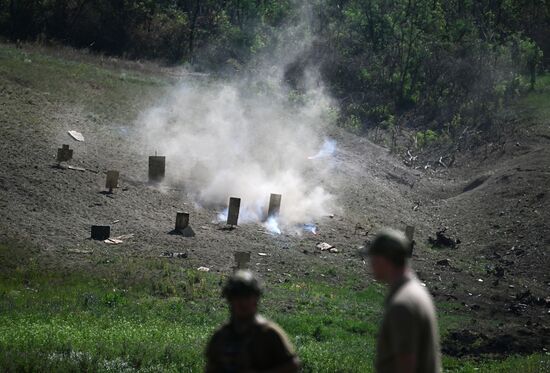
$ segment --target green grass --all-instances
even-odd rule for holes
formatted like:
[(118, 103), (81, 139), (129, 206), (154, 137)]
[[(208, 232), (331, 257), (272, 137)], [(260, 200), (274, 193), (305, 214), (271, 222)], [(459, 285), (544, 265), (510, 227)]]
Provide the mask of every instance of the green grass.
[(0, 83), (6, 87), (13, 87), (13, 91), (9, 90), (6, 98), (15, 95), (24, 95), (28, 98), (19, 96), (25, 105), (34, 105), (33, 109), (37, 114), (47, 105), (66, 107), (78, 107), (92, 115), (91, 120), (112, 122), (114, 120), (133, 120), (139, 109), (140, 103), (160, 96), (164, 89), (170, 85), (168, 79), (155, 75), (119, 68), (108, 68), (89, 62), (67, 59), (47, 54), (14, 48), (12, 45), (0, 44)]
[(186, 279), (189, 286), (184, 296), (174, 297), (153, 296), (154, 292), (138, 284), (135, 290), (121, 289), (110, 281), (87, 279), (72, 275), (62, 278), (34, 275), (32, 281), (27, 280), (32, 276), (23, 276), (21, 282), (10, 279), (2, 281), (0, 285), (0, 355), (0, 370), (20, 371), (38, 368), (45, 371), (54, 370), (64, 371), (73, 369), (104, 370), (110, 365), (117, 365), (116, 371), (125, 366), (137, 369), (148, 367), (161, 367), (168, 370), (200, 370), (202, 365), (202, 350), (206, 339), (214, 326), (222, 321), (225, 314), (220, 299), (205, 289), (215, 289), (217, 285), (210, 283), (212, 277), (197, 273), (188, 273)]
[(535, 89), (527, 94), (527, 95), (520, 100), (519, 104), (533, 112), (536, 118), (548, 124), (550, 121), (550, 73), (547, 73), (538, 77), (535, 85)]
[[(203, 348), (210, 334), (227, 316), (226, 306), (219, 295), (222, 276), (182, 269), (167, 260), (140, 266), (151, 276), (138, 278), (119, 276), (128, 268), (132, 271), (140, 265), (135, 262), (117, 263), (118, 278), (104, 271), (100, 276), (77, 274), (51, 274), (38, 268), (33, 260), (8, 268), (0, 280), (0, 371), (142, 371), (201, 371), (203, 367)], [(375, 337), (382, 311), (384, 288), (377, 284), (358, 286), (356, 279), (349, 279), (337, 286), (332, 283), (306, 280), (270, 285), (263, 303), (264, 314), (279, 323), (288, 333), (296, 347), (306, 372), (370, 372), (375, 350)], [(500, 372), (504, 371), (541, 372), (548, 368), (549, 356), (534, 355), (523, 357), (510, 357), (501, 361), (485, 360), (476, 361), (444, 357), (446, 370), (460, 372)], [(443, 333), (469, 321), (466, 317), (452, 314), (453, 303), (440, 304), (440, 324)], [(5, 254), (8, 249), (4, 246), (1, 251)]]

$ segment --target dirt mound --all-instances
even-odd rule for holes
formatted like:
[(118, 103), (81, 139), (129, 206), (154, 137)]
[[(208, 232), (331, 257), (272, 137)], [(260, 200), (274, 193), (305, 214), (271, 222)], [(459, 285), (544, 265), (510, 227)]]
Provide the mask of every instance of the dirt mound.
[(457, 357), (472, 356), (479, 356), (483, 354), (503, 355), (518, 354), (527, 354), (544, 351), (550, 341), (550, 329), (544, 327), (538, 335), (527, 329), (521, 329), (513, 331), (509, 331), (504, 334), (498, 332), (492, 335), (478, 332), (467, 329), (451, 332), (442, 342), (442, 352), (448, 355)]

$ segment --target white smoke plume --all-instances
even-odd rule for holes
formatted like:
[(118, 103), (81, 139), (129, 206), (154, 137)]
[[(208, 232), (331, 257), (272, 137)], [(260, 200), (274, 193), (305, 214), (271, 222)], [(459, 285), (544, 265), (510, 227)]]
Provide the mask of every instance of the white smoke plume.
[[(273, 53), (278, 57), (268, 58), (264, 56), (252, 73), (241, 74), (233, 79), (215, 82), (194, 80), (184, 81), (154, 107), (146, 110), (140, 118), (144, 141), (148, 149), (156, 149), (160, 155), (166, 155), (170, 177), (169, 182), (181, 184), (199, 205), (220, 210), (226, 207), (230, 196), (241, 198), (240, 223), (264, 221), (270, 193), (282, 194), (281, 209), (276, 231), (285, 226), (308, 222), (334, 211), (334, 198), (318, 182), (331, 170), (326, 159), (334, 151), (335, 143), (325, 138), (325, 130), (330, 123), (332, 103), (314, 71), (306, 71), (304, 88), (299, 94), (289, 89), (283, 81), (284, 71), (289, 58), (298, 54), (299, 50), (286, 50), (282, 48)], [(293, 44), (293, 48), (305, 48), (307, 43)], [(292, 32), (293, 36), (302, 25), (293, 30), (287, 28), (285, 32)]]

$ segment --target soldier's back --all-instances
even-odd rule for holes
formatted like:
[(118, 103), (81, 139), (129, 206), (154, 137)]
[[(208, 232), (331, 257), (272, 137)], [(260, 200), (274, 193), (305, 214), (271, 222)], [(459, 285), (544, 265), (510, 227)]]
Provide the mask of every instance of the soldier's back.
[(287, 363), (296, 357), (294, 350), (283, 330), (276, 324), (257, 315), (255, 320), (243, 331), (231, 323), (223, 325), (212, 337), (207, 347), (206, 353), (207, 357), (207, 372), (241, 372), (249, 370), (260, 371), (272, 369)]

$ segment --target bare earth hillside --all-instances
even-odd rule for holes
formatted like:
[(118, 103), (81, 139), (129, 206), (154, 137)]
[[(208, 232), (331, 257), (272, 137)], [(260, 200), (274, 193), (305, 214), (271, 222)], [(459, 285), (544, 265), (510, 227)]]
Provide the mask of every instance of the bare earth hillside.
[[(326, 135), (336, 140), (337, 149), (330, 159), (311, 160), (311, 177), (336, 196), (340, 210), (311, 222), (318, 226), (317, 235), (306, 231), (272, 234), (262, 224), (246, 224), (229, 231), (216, 218), (220, 210), (198, 206), (186, 193), (186, 180), (172, 181), (171, 173), (179, 166), (167, 160), (167, 181), (158, 187), (147, 182), (147, 164), (151, 150), (139, 146), (135, 124), (138, 114), (179, 80), (196, 78), (120, 62), (81, 57), (68, 59), (0, 45), (0, 189), (0, 242), (18, 242), (45, 267), (69, 271), (99, 271), (115, 257), (155, 258), (167, 251), (188, 253), (181, 263), (186, 268), (208, 267), (213, 272), (230, 273), (235, 251), (251, 251), (251, 264), (268, 284), (291, 278), (326, 276), (315, 269), (331, 267), (334, 285), (350, 273), (361, 275), (366, 283), (371, 281), (368, 265), (357, 251), (380, 227), (389, 226), (404, 229), (408, 224), (416, 228), (413, 264), (439, 304), (453, 304), (447, 311), (471, 315), (476, 324), (460, 326), (444, 340), (444, 351), (453, 355), (539, 351), (550, 343), (550, 191), (550, 118), (525, 115), (524, 123), (502, 151), (493, 152), (486, 158), (477, 153), (463, 154), (459, 167), (435, 170), (412, 169), (383, 147), (334, 127)], [(134, 234), (119, 245), (89, 240), (91, 224), (111, 224), (113, 236)], [(195, 238), (171, 234), (177, 210), (189, 211)], [(80, 167), (85, 171), (57, 167), (55, 159), (57, 148), (68, 143), (75, 153), (68, 165)], [(111, 195), (104, 193), (105, 176), (108, 169), (120, 170), (119, 188)], [(460, 242), (454, 247), (438, 246), (428, 240), (446, 226), (445, 235)], [(331, 162), (331, 177), (321, 177), (315, 173), (316, 162)], [(338, 249), (337, 254), (319, 250), (315, 245), (325, 241)], [(85, 142), (76, 142), (66, 132), (74, 129), (84, 134)]]

